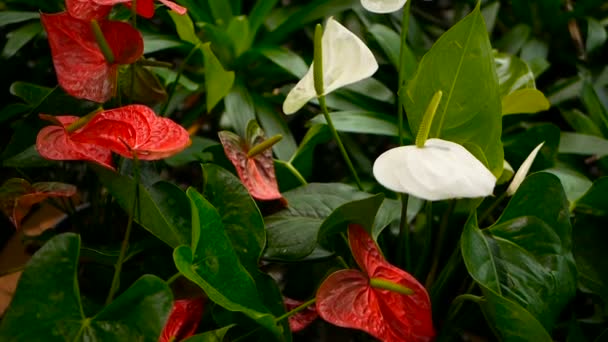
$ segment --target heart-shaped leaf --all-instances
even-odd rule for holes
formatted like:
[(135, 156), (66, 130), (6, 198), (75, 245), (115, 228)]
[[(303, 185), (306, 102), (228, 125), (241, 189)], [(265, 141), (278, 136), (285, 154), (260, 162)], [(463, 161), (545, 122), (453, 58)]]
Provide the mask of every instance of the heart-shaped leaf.
[(0, 326), (0, 339), (14, 341), (79, 341), (89, 338), (100, 340), (134, 340), (157, 341), (162, 329), (171, 309), (172, 297), (171, 291), (164, 281), (155, 276), (149, 275), (143, 276), (110, 304), (95, 315), (88, 317), (84, 315), (77, 278), (78, 263), (80, 246), (80, 237), (70, 232), (56, 236), (49, 241), (32, 257), (20, 279), (17, 290), (9, 308)]

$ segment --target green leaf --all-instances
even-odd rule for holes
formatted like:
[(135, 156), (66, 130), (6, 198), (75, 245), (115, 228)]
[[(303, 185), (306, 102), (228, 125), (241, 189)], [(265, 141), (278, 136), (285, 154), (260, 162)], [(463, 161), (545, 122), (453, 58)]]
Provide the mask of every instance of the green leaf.
[(167, 101), (167, 93), (164, 87), (154, 73), (147, 68), (138, 64), (134, 64), (127, 68), (119, 69), (119, 87), (122, 92), (122, 94), (130, 98), (132, 102), (144, 104), (150, 106)]
[(267, 16), (270, 12), (275, 6), (278, 0), (257, 0), (254, 6), (249, 14), (250, 30), (251, 34), (251, 40), (253, 40), (258, 30), (263, 24)]
[(233, 86), (235, 78), (235, 75), (233, 71), (226, 71), (211, 49), (210, 43), (205, 43), (201, 48), (204, 56), (205, 72), (206, 102), (207, 108), (207, 112), (210, 112), (218, 102), (229, 94)]
[(40, 18), (40, 14), (37, 12), (15, 11), (2, 11), (0, 14), (0, 27), (7, 25)]
[[(368, 31), (374, 38), (381, 48), (388, 59), (395, 68), (398, 69), (400, 64), (400, 35), (396, 32), (388, 27), (380, 24), (374, 24), (369, 27)], [(406, 45), (406, 59), (404, 62), (404, 68), (405, 75), (412, 75), (415, 73), (417, 65), (417, 60), (410, 48)]]
[(591, 187), (593, 183), (584, 175), (572, 169), (560, 165), (560, 166), (554, 168), (543, 170), (545, 172), (550, 173), (559, 178), (568, 200), (571, 204), (572, 209), (576, 201), (582, 197)]
[(485, 23), (486, 23), (488, 33), (491, 34), (494, 28), (497, 17), (500, 7), (500, 2), (496, 1), (485, 5), (484, 6), (481, 11), (484, 18)]
[(346, 232), (346, 228), (347, 224), (354, 223), (361, 225), (369, 232), (371, 233), (375, 219), (376, 214), (384, 201), (384, 194), (381, 193), (376, 195), (372, 195), (366, 198), (349, 202), (342, 205), (334, 210), (323, 222), (319, 228), (317, 235), (317, 241), (321, 243), (328, 239), (330, 235), (342, 232)]
[(250, 48), (252, 41), (250, 36), (249, 27), (249, 23), (247, 17), (243, 16), (238, 16), (231, 19), (226, 30), (227, 35), (230, 37), (235, 49), (235, 57), (239, 57), (242, 53), (246, 51)]
[[(606, 272), (606, 266), (605, 261), (608, 256), (608, 250), (606, 247), (605, 242), (608, 237), (608, 223), (606, 219), (606, 211), (599, 215), (600, 211), (595, 211), (594, 208), (589, 211), (586, 203), (584, 207), (577, 207), (577, 213), (575, 223), (573, 230), (573, 251), (577, 266), (579, 287), (582, 291), (599, 295), (606, 304), (608, 301), (608, 272)], [(604, 178), (595, 182), (597, 183), (601, 181), (604, 194), (608, 186), (608, 182)], [(594, 200), (599, 200), (599, 192), (593, 196), (597, 196)], [(597, 203), (602, 207), (606, 205)], [(592, 215), (585, 215), (590, 212)], [(595, 341), (602, 341), (600, 338)], [(597, 190), (601, 190), (598, 186)]]
[(547, 168), (553, 167), (557, 158), (557, 152), (560, 141), (560, 128), (552, 124), (539, 124), (530, 127), (526, 130), (519, 134), (510, 136), (504, 138), (505, 158), (516, 170), (522, 164), (532, 150), (541, 143), (544, 142), (543, 147), (535, 159), (533, 164), (532, 171), (541, 170)]
[[(358, 133), (373, 134), (391, 136), (397, 136), (398, 132), (398, 129), (395, 116), (391, 116), (379, 113), (366, 112), (362, 111), (342, 111), (330, 113), (330, 115), (336, 130), (343, 132)], [(319, 114), (310, 121), (315, 124), (327, 124), (324, 115)], [(405, 136), (406, 141), (413, 141), (412, 136)]]
[(327, 125), (320, 124), (316, 124), (311, 126), (302, 140), (297, 150), (289, 161), (297, 169), (306, 177), (312, 171), (312, 161), (314, 150), (317, 145), (329, 141), (332, 137), (331, 132)]
[(238, 80), (224, 99), (225, 111), (223, 118), (229, 126), (233, 127), (239, 136), (246, 136), (246, 128), (249, 122), (256, 119), (255, 110), (255, 106), (248, 89)]
[(212, 301), (230, 311), (241, 312), (278, 336), (282, 334), (281, 329), (275, 324), (274, 317), (262, 303), (258, 294), (254, 281), (240, 261), (224, 228), (220, 214), (206, 199), (191, 187), (187, 192), (192, 208), (192, 225), (193, 232), (192, 247), (183, 245), (174, 250), (174, 261), (179, 271), (189, 279), (201, 287)]
[(431, 128), (429, 138), (439, 138), (463, 144), (470, 143), (482, 147), (490, 169), (495, 176), (500, 176), (503, 166), (503, 151), (500, 139), (502, 122), (498, 80), (496, 75), (493, 54), (481, 13), (477, 7), (474, 11), (441, 36), (421, 61), (413, 78), (407, 82), (406, 88), (400, 93), (407, 113), (408, 121), (413, 132), (417, 133), (427, 107), (433, 95), (439, 90), (443, 91), (443, 98), (439, 106)]
[(194, 335), (184, 340), (184, 342), (223, 342), (224, 338), (227, 333), (235, 324), (231, 324), (222, 328)]
[(25, 25), (7, 34), (7, 41), (1, 53), (2, 57), (7, 59), (13, 56), (24, 46), (30, 41), (43, 31), (42, 26), (39, 22), (34, 22)]
[(592, 186), (575, 204), (575, 211), (586, 214), (598, 216), (603, 216), (608, 214), (608, 202), (605, 200), (605, 196), (608, 191), (608, 177), (602, 177), (594, 182)]
[[(224, 169), (214, 164), (204, 164), (204, 172), (206, 179), (205, 196), (215, 207), (221, 216), (222, 223), (235, 251), (244, 267), (249, 273), (257, 286), (259, 296), (264, 304), (274, 315), (279, 316), (285, 312), (280, 291), (272, 278), (258, 269), (259, 261), (266, 243), (266, 235), (263, 218), (256, 204), (238, 178)], [(290, 332), (287, 320), (279, 322), (283, 327), (284, 338), (290, 340)]]
[(608, 140), (596, 136), (567, 132), (562, 132), (560, 136), (559, 153), (569, 154), (592, 155), (604, 156), (608, 154)]
[(541, 112), (549, 109), (551, 105), (543, 93), (536, 89), (526, 88), (528, 89), (519, 89), (507, 95), (502, 98), (502, 115), (518, 114), (523, 113), (531, 114)]
[(258, 52), (283, 69), (291, 74), (297, 78), (302, 78), (306, 73), (308, 69), (307, 63), (297, 54), (286, 48), (282, 47), (263, 47), (256, 50)]
[(18, 81), (11, 84), (10, 91), (11, 94), (20, 98), (29, 105), (36, 106), (46, 99), (55, 89), (41, 86), (25, 82)]
[(603, 137), (602, 133), (600, 129), (590, 117), (577, 109), (569, 110), (560, 109), (562, 116), (568, 123), (576, 132), (588, 135), (593, 135), (601, 138)]
[(298, 147), (294, 137), (285, 120), (283, 115), (276, 108), (266, 101), (263, 97), (256, 94), (253, 94), (254, 105), (258, 120), (264, 131), (268, 137), (280, 134), (282, 137), (281, 141), (273, 145), (273, 151), (278, 158), (283, 160), (287, 160), (294, 154)]
[(608, 109), (606, 109), (599, 98), (598, 94), (592, 83), (585, 81), (583, 84), (581, 92), (581, 99), (587, 110), (591, 118), (600, 128), (605, 134), (608, 133)]
[(58, 164), (58, 162), (45, 159), (46, 158), (41, 157), (36, 148), (35, 145), (33, 145), (21, 152), (3, 161), (2, 165), (5, 167), (26, 168), (47, 167)]
[(606, 41), (608, 37), (606, 30), (602, 24), (598, 21), (593, 18), (587, 18), (587, 33), (586, 42), (585, 46), (588, 53), (593, 51), (603, 46)]
[[(189, 201), (183, 191), (173, 184), (161, 180), (149, 187), (139, 184), (139, 202), (134, 217), (135, 221), (158, 238), (173, 248), (185, 244), (189, 244), (192, 238)], [(119, 175), (98, 165), (93, 167), (100, 180), (121, 207), (129, 214), (133, 205), (135, 186), (131, 177)]]
[(171, 291), (164, 281), (155, 276), (149, 275), (143, 276), (109, 305), (92, 317), (85, 316), (81, 300), (77, 276), (80, 245), (80, 237), (72, 233), (66, 233), (57, 236), (50, 240), (32, 257), (19, 281), (18, 287), (10, 307), (0, 325), (0, 338), (12, 341), (80, 341), (86, 339), (117, 341), (128, 340), (157, 341), (171, 310), (173, 300)]
[(494, 58), (496, 65), (496, 70), (500, 86), (500, 93), (503, 98), (517, 90), (524, 89), (535, 88), (535, 77), (527, 64), (522, 60), (516, 56), (504, 53), (495, 53)]
[(188, 42), (195, 45), (202, 43), (196, 34), (193, 23), (189, 15), (181, 15), (173, 11), (168, 11), (169, 14), (175, 25), (179, 38), (183, 41)]
[(505, 34), (503, 36), (495, 45), (497, 49), (508, 53), (513, 55), (517, 54), (528, 40), (531, 32), (531, 28), (525, 24), (518, 24)]
[(150, 33), (142, 30), (142, 34), (144, 41), (144, 54), (147, 55), (152, 53), (181, 46), (185, 44), (180, 40), (177, 39), (172, 36), (168, 36)]
[(507, 340), (552, 341), (547, 331), (552, 330), (559, 315), (575, 294), (576, 284), (576, 269), (572, 254), (571, 229), (568, 210), (568, 204), (559, 181), (555, 176), (545, 173), (536, 173), (526, 178), (496, 223), (483, 231), (478, 228), (476, 216), (472, 215), (466, 225), (461, 238), (462, 252), (468, 272), (482, 288), (486, 301), (481, 304), (485, 314), (501, 339)]
[(171, 157), (163, 159), (167, 164), (174, 167), (181, 166), (187, 164), (191, 162), (201, 162), (206, 159), (208, 154), (203, 151), (207, 148), (211, 146), (218, 145), (218, 142), (213, 140), (197, 136), (191, 137), (192, 143), (188, 148), (181, 152)]
[(233, 12), (229, 1), (223, 1), (209, 0), (208, 3), (212, 14), (216, 22), (220, 23), (220, 25), (227, 25), (233, 17)]

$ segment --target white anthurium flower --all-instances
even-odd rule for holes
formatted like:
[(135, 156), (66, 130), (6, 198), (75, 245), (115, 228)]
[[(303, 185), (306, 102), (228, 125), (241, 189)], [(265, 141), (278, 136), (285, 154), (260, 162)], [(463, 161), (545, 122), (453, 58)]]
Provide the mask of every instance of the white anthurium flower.
[(378, 13), (388, 13), (396, 11), (403, 7), (408, 0), (361, 0), (362, 6), (367, 10), (371, 12)]
[(492, 194), (496, 181), (496, 177), (474, 156), (462, 146), (456, 143), (435, 138), (426, 140), (422, 148), (415, 145), (397, 147), (385, 152), (376, 159), (373, 166), (373, 173), (378, 182), (387, 188), (396, 192), (407, 193), (420, 198), (431, 201), (458, 198), (467, 198), (484, 197)]
[(524, 180), (530, 169), (538, 153), (544, 144), (543, 142), (537, 146), (528, 156), (521, 165), (515, 174), (512, 181), (506, 191), (507, 195), (510, 196), (514, 195), (517, 190), (521, 184)]
[[(337, 89), (372, 76), (379, 67), (372, 52), (358, 37), (332, 18), (327, 21), (322, 37), (322, 58), (324, 95), (328, 94)], [(293, 114), (309, 101), (317, 96), (314, 84), (314, 62), (306, 74), (288, 94), (283, 104), (283, 110), (285, 114)]]

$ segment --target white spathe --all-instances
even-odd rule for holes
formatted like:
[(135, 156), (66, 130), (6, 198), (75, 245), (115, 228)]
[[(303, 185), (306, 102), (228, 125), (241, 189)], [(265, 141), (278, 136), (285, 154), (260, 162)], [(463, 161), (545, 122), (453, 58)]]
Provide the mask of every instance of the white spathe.
[(515, 174), (512, 181), (506, 191), (508, 196), (512, 196), (517, 190), (521, 184), (524, 180), (530, 169), (538, 153), (544, 144), (544, 142), (542, 142), (531, 152), (521, 165)]
[[(322, 38), (323, 81), (324, 85), (324, 95), (344, 86), (372, 76), (379, 67), (372, 52), (358, 37), (332, 18), (331, 17), (327, 22)], [(283, 104), (283, 110), (285, 114), (293, 114), (309, 101), (317, 96), (314, 85), (314, 62), (306, 74), (288, 94)]]
[(373, 166), (373, 173), (377, 181), (385, 187), (396, 192), (406, 193), (430, 201), (458, 198), (467, 198), (484, 197), (492, 194), (496, 181), (496, 177), (474, 156), (462, 146), (453, 142), (437, 139), (427, 139), (423, 147), (418, 147), (414, 145), (397, 147), (385, 152), (376, 159)]
[(371, 12), (378, 13), (388, 13), (396, 11), (403, 7), (407, 0), (361, 0), (362, 6), (367, 10)]

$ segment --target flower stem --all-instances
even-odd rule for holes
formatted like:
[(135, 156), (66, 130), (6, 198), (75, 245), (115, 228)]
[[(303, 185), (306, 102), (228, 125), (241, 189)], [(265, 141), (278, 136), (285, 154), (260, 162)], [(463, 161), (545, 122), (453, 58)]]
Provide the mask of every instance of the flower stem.
[(407, 38), (409, 26), (409, 22), (411, 1), (407, 1), (403, 9), (401, 32), (399, 63), (398, 78), (397, 100), (398, 108), (398, 128), (399, 144), (403, 146), (404, 140), (404, 133), (403, 129), (404, 117), (403, 103), (399, 94), (401, 89), (404, 85), (406, 76), (405, 73), (405, 63), (407, 47)]
[(168, 93), (167, 101), (163, 105), (160, 111), (160, 116), (167, 117), (166, 112), (169, 105), (174, 95), (176, 88), (181, 76), (182, 75), (189, 60), (194, 54), (198, 50), (199, 50), (202, 43), (198, 43), (192, 48), (188, 54), (184, 59), (177, 72), (177, 76), (170, 86)]
[(432, 286), (435, 280), (439, 266), (440, 259), (442, 250), (445, 244), (446, 237), (447, 233), (447, 229), (449, 224), (449, 218), (454, 210), (456, 201), (452, 199), (449, 203), (448, 209), (443, 213), (442, 220), (440, 224), (439, 231), (437, 238), (435, 241), (433, 261), (429, 273), (426, 279), (425, 286), (428, 290)]
[(305, 310), (316, 302), (316, 297), (313, 297), (313, 298), (307, 301), (293, 309), (286, 313), (280, 316), (275, 319), (275, 322), (279, 322), (296, 314), (301, 311)]
[(90, 23), (91, 27), (93, 33), (98, 46), (108, 64), (113, 64), (115, 60), (114, 54), (105, 37), (101, 29), (97, 20), (93, 19)]
[(128, 223), (122, 243), (118, 259), (115, 265), (115, 270), (110, 290), (106, 299), (106, 305), (111, 303), (115, 294), (119, 287), (120, 281), (120, 275), (125, 257), (128, 249), (130, 236), (133, 224), (135, 212), (137, 208), (139, 200), (139, 183), (140, 179), (139, 164), (138, 158), (134, 152), (133, 156), (134, 164), (134, 181), (135, 187), (134, 198), (131, 212), (129, 214)]
[(411, 266), (410, 253), (410, 232), (409, 225), (407, 221), (407, 214), (408, 200), (409, 196), (405, 193), (400, 194), (401, 204), (401, 210), (400, 227), (398, 239), (399, 243), (397, 250), (397, 260), (400, 265), (406, 270), (410, 270)]
[(141, 58), (143, 59), (138, 60), (137, 63), (138, 64), (142, 66), (160, 67), (169, 69), (173, 67), (173, 63), (162, 61), (151, 60)]
[(349, 157), (330, 116), (326, 103), (324, 93), (322, 46), (322, 37), (323, 31), (322, 27), (319, 23), (315, 28), (314, 45), (314, 57), (313, 64), (314, 84), (320, 106), (326, 121), (345, 161), (358, 186), (359, 190), (363, 190), (359, 177)]
[(170, 285), (171, 284), (181, 276), (181, 272), (178, 272), (172, 276), (166, 281), (167, 285)]

